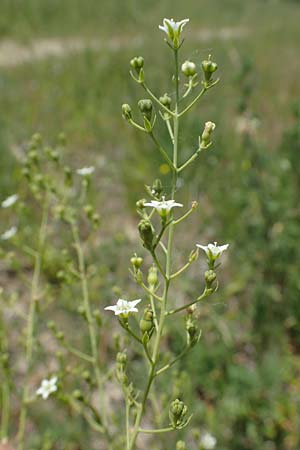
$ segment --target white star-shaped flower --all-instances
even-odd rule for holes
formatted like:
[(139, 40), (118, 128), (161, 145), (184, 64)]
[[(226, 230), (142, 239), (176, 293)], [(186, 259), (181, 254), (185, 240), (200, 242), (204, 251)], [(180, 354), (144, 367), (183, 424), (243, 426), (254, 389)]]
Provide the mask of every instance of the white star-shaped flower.
[(127, 301), (123, 299), (118, 299), (116, 305), (108, 306), (103, 309), (108, 310), (114, 311), (115, 315), (123, 315), (128, 316), (130, 312), (131, 313), (134, 312), (138, 312), (138, 309), (136, 307), (137, 304), (141, 302), (141, 299), (137, 299), (132, 301)]
[(0, 239), (3, 240), (8, 240), (15, 236), (15, 235), (17, 232), (17, 227), (13, 226), (11, 228), (7, 230), (3, 233), (0, 235)]
[(14, 194), (8, 197), (4, 200), (2, 201), (1, 206), (3, 208), (7, 208), (15, 204), (19, 197), (17, 194)]
[(165, 196), (162, 196), (162, 201), (159, 201), (153, 200), (144, 204), (146, 206), (148, 206), (156, 209), (156, 210), (160, 215), (164, 215), (168, 214), (173, 207), (182, 207), (183, 205), (179, 203), (175, 202), (175, 200), (165, 200)]
[(57, 391), (57, 380), (58, 380), (56, 376), (55, 376), (48, 380), (46, 379), (42, 380), (41, 385), (38, 389), (37, 388), (36, 394), (42, 396), (43, 399), (47, 399), (51, 393)]
[(164, 18), (163, 21), (163, 25), (159, 25), (159, 29), (163, 31), (172, 39), (176, 33), (178, 37), (179, 37), (182, 30), (185, 25), (185, 24), (189, 22), (189, 19), (184, 19), (178, 22), (175, 22), (173, 18), (172, 19), (168, 19)]
[(201, 446), (206, 450), (212, 450), (216, 447), (217, 441), (215, 437), (209, 433), (207, 433), (207, 432), (203, 434), (201, 438)]
[(200, 245), (201, 244), (196, 244), (196, 246), (200, 248), (205, 251), (205, 252), (209, 258), (210, 259), (215, 260), (220, 256), (221, 256), (224, 251), (229, 247), (229, 244), (227, 244), (219, 246), (218, 247), (217, 242), (212, 243), (214, 244), (211, 243), (206, 246)]
[(77, 170), (77, 174), (82, 175), (80, 176), (85, 176), (90, 175), (95, 171), (95, 167), (93, 166), (89, 166), (91, 167), (84, 167), (80, 169)]

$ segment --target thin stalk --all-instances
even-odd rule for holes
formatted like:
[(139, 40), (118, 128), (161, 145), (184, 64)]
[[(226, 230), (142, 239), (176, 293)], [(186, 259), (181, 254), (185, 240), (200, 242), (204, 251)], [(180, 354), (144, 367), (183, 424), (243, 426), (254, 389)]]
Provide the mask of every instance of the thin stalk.
[(46, 193), (43, 210), (42, 217), (38, 239), (38, 247), (35, 256), (34, 268), (31, 286), (30, 304), (26, 330), (26, 341), (25, 354), (26, 368), (25, 381), (22, 394), (22, 401), (19, 422), (18, 434), (17, 438), (18, 442), (18, 450), (24, 450), (25, 433), (27, 417), (27, 403), (29, 391), (29, 375), (32, 363), (34, 340), (34, 329), (37, 303), (38, 299), (40, 277), (41, 271), (42, 257), (46, 235), (49, 209), (49, 194)]
[(99, 365), (98, 360), (98, 346), (96, 334), (95, 323), (92, 316), (90, 300), (89, 294), (85, 260), (84, 254), (81, 242), (79, 235), (78, 229), (74, 223), (71, 224), (73, 238), (77, 255), (78, 265), (81, 281), (81, 285), (83, 301), (87, 319), (90, 342), (92, 358), (93, 358), (93, 366), (97, 385), (99, 394), (99, 399), (101, 403), (101, 409), (103, 425), (108, 438), (106, 409), (103, 384), (101, 377)]
[(1, 425), (1, 430), (0, 435), (1, 441), (5, 442), (8, 438), (9, 419), (10, 417), (10, 390), (8, 378), (7, 376), (4, 382), (3, 382), (1, 387), (2, 393), (2, 398), (1, 405), (2, 403)]
[(174, 431), (174, 428), (172, 427), (165, 427), (167, 428), (156, 429), (150, 430), (152, 429), (144, 429), (140, 428), (139, 431), (139, 433), (150, 434), (156, 434), (163, 433), (171, 431)]
[[(154, 252), (152, 252), (152, 256), (156, 264), (159, 263), (158, 267), (164, 278), (165, 285), (164, 286), (163, 300), (161, 304), (160, 314), (157, 332), (153, 350), (152, 359), (153, 363), (150, 367), (147, 382), (140, 407), (137, 414), (134, 428), (132, 434), (129, 449), (127, 450), (133, 450), (135, 447), (136, 440), (139, 433), (141, 423), (152, 384), (155, 377), (156, 368), (159, 358), (159, 352), (161, 339), (163, 332), (166, 315), (166, 311), (170, 284), (171, 266), (172, 251), (174, 231), (174, 224), (172, 220), (168, 230), (168, 241), (166, 259), (166, 268), (164, 272), (161, 267)], [(179, 97), (179, 89), (178, 76), (179, 72), (178, 65), (178, 50), (174, 48), (175, 66), (176, 100), (175, 111), (173, 114), (174, 126), (173, 162), (173, 166), (175, 170), (173, 170), (172, 185), (171, 198), (174, 199), (176, 189), (177, 177), (178, 146), (179, 128), (179, 117), (178, 113)]]
[(185, 305), (176, 309), (171, 310), (166, 313), (166, 315), (171, 315), (179, 312), (186, 309), (195, 304), (201, 301), (205, 298), (211, 295), (215, 292), (215, 290), (209, 291), (206, 288), (203, 293), (195, 300)]

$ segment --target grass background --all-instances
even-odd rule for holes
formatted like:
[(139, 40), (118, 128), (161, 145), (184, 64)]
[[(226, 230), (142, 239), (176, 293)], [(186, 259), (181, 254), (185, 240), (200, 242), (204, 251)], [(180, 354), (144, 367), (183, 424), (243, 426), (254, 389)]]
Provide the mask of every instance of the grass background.
[[(126, 101), (133, 105), (144, 95), (128, 75), (130, 57), (141, 54), (145, 57), (146, 74), (157, 93), (172, 92), (170, 80), (172, 73), (168, 50), (157, 27), (163, 17), (190, 18), (181, 60), (193, 59), (200, 68), (201, 60), (211, 53), (219, 65), (220, 84), (203, 100), (183, 122), (181, 140), (182, 161), (189, 155), (206, 120), (214, 120), (217, 124), (215, 148), (189, 169), (184, 179), (178, 199), (186, 203), (196, 199), (200, 204), (199, 213), (178, 240), (178, 254), (184, 254), (194, 241), (218, 238), (231, 244), (229, 257), (221, 271), (222, 284), (217, 300), (201, 309), (202, 342), (179, 367), (184, 377), (185, 393), (195, 411), (194, 431), (208, 429), (216, 436), (221, 450), (296, 450), (300, 447), (299, 424), (300, 398), (299, 321), (300, 317), (299, 296), (299, 147), (300, 140), (299, 109), (300, 89), (299, 78), (300, 2), (290, 0), (250, 0), (153, 1), (39, 0), (2, 0), (0, 6), (0, 179), (1, 199), (20, 188), (19, 160), (31, 135), (38, 130), (50, 144), (62, 130), (67, 136), (66, 158), (74, 167), (96, 165), (96, 181), (93, 195), (102, 219), (102, 240), (92, 257), (100, 272), (103, 305), (115, 284), (124, 288), (128, 283), (127, 260), (139, 245), (136, 227), (135, 201), (144, 196), (143, 187), (158, 176), (168, 185), (168, 175), (163, 174), (162, 162), (149, 141), (127, 126), (121, 118), (120, 105)], [(32, 449), (46, 448), (48, 438), (50, 448), (67, 449), (96, 448), (93, 436), (68, 426), (58, 431), (39, 410), (33, 412), (35, 430), (42, 429), (41, 439), (36, 432), (31, 439)], [(196, 272), (182, 283), (183, 296), (189, 295), (197, 289)], [(167, 345), (174, 351), (180, 347), (181, 338), (177, 325), (171, 330), (175, 339)], [(48, 263), (56, 272), (59, 256), (52, 248)], [(248, 129), (238, 133), (236, 124), (247, 118)], [(157, 448), (169, 448), (168, 441), (162, 440)], [(191, 449), (199, 449), (189, 433)], [(50, 54), (53, 43), (58, 47), (58, 54)], [(106, 358), (114, 358), (113, 352), (108, 349)], [(161, 129), (163, 142), (167, 143), (167, 135)], [(257, 120), (258, 128), (252, 129), (253, 119)], [(100, 303), (94, 292), (95, 306)], [(34, 229), (33, 220), (28, 225)]]

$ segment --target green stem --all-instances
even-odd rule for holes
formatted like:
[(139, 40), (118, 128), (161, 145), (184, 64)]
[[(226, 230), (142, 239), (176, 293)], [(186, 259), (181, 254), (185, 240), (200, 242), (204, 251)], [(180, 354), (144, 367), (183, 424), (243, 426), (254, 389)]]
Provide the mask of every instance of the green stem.
[(150, 434), (156, 434), (163, 433), (171, 431), (174, 431), (174, 428), (172, 427), (165, 427), (167, 428), (156, 429), (150, 430), (152, 429), (144, 429), (140, 428), (139, 431), (139, 433)]
[(44, 203), (43, 211), (38, 240), (38, 247), (35, 253), (35, 259), (34, 268), (31, 286), (31, 291), (29, 311), (26, 330), (26, 342), (25, 353), (26, 369), (25, 380), (22, 395), (22, 401), (19, 422), (18, 434), (17, 438), (18, 442), (18, 450), (24, 450), (25, 433), (27, 417), (27, 402), (29, 391), (29, 376), (32, 363), (32, 359), (34, 342), (34, 329), (37, 303), (38, 299), (40, 275), (41, 273), (42, 255), (46, 236), (49, 208), (49, 193), (46, 193), (46, 197)]
[(81, 285), (83, 300), (88, 326), (92, 358), (93, 358), (93, 364), (95, 376), (99, 394), (99, 400), (101, 404), (102, 421), (107, 437), (109, 438), (108, 434), (107, 423), (106, 409), (104, 392), (103, 383), (101, 377), (99, 365), (98, 360), (98, 346), (96, 334), (95, 323), (92, 315), (89, 294), (87, 277), (86, 270), (85, 260), (83, 250), (81, 243), (77, 226), (73, 222), (71, 225), (74, 242), (76, 250), (79, 270), (81, 281)]
[(166, 315), (171, 315), (179, 312), (186, 309), (191, 306), (201, 301), (205, 298), (213, 294), (214, 291), (215, 293), (215, 290), (209, 291), (206, 288), (203, 293), (195, 300), (194, 300), (191, 302), (176, 309), (171, 310), (166, 313)]
[(142, 85), (145, 90), (154, 101), (166, 112), (172, 116), (174, 116), (174, 113), (170, 110), (164, 105), (160, 102), (160, 101), (153, 93), (148, 87), (145, 83), (142, 83)]
[[(148, 379), (147, 382), (140, 407), (137, 414), (134, 428), (132, 434), (129, 449), (127, 450), (133, 450), (135, 447), (136, 440), (139, 433), (141, 422), (145, 409), (151, 387), (155, 376), (156, 368), (159, 358), (159, 350), (165, 322), (169, 288), (170, 286), (171, 264), (174, 229), (174, 224), (172, 220), (168, 230), (168, 241), (166, 259), (166, 270), (163, 271), (156, 257), (155, 252), (152, 252), (152, 256), (164, 278), (165, 283), (163, 296), (163, 300), (161, 306), (159, 321), (153, 350), (152, 359), (153, 363), (149, 369)], [(175, 110), (173, 114), (174, 126), (173, 162), (174, 170), (173, 169), (172, 185), (171, 198), (174, 199), (176, 189), (177, 177), (178, 146), (179, 128), (179, 117), (178, 113), (179, 95), (179, 89), (178, 76), (179, 72), (178, 65), (178, 49), (174, 50), (175, 64), (176, 101)]]
[(150, 132), (149, 134), (155, 144), (162, 156), (166, 161), (170, 168), (173, 172), (177, 170), (169, 157), (167, 153), (164, 149), (159, 143), (153, 133), (154, 132)]
[(183, 170), (196, 159), (199, 155), (201, 151), (200, 147), (199, 149), (197, 149), (195, 153), (183, 164), (178, 168), (178, 173), (179, 173)]

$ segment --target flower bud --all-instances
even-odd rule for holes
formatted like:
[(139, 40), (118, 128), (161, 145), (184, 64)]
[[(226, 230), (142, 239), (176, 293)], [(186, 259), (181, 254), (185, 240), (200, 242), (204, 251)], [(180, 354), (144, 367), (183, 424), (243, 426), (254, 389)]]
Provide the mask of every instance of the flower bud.
[(187, 344), (191, 347), (193, 347), (198, 341), (199, 334), (198, 332), (198, 328), (191, 314), (190, 313), (187, 317), (186, 322), (187, 340)]
[(142, 114), (149, 120), (151, 120), (153, 107), (152, 101), (149, 99), (142, 99), (138, 101), (138, 106)]
[(206, 286), (207, 288), (211, 288), (212, 284), (213, 284), (217, 277), (216, 273), (212, 270), (207, 270), (205, 273), (205, 278)]
[(98, 309), (95, 309), (92, 314), (98, 326), (101, 327), (102, 325), (102, 318), (100, 313)]
[(74, 390), (72, 394), (75, 399), (79, 401), (83, 401), (82, 402), (84, 401), (84, 397), (81, 391), (79, 390)]
[(136, 202), (136, 206), (138, 210), (141, 210), (145, 209), (145, 205), (144, 205), (146, 201), (146, 199), (141, 199)]
[(91, 373), (87, 370), (86, 370), (82, 372), (82, 377), (87, 383), (91, 383), (92, 379), (91, 377)]
[(116, 358), (116, 360), (117, 364), (122, 365), (120, 366), (125, 367), (127, 363), (127, 356), (125, 352), (118, 352)]
[(155, 287), (157, 285), (158, 281), (158, 274), (156, 266), (155, 267), (154, 265), (149, 268), (148, 276), (147, 280), (150, 287)]
[(72, 185), (73, 177), (72, 172), (70, 168), (71, 167), (65, 166), (64, 169), (65, 183), (67, 186), (71, 186)]
[(153, 183), (151, 190), (151, 194), (157, 196), (155, 195), (161, 196), (159, 195), (163, 192), (163, 188), (162, 183), (160, 179), (155, 179), (155, 181)]
[(130, 260), (131, 264), (132, 264), (136, 271), (141, 267), (143, 260), (143, 258), (139, 257), (135, 254)]
[(205, 124), (204, 130), (201, 136), (201, 139), (200, 148), (204, 149), (210, 146), (211, 144), (211, 135), (214, 130), (215, 130), (216, 126), (214, 122), (208, 121)]
[(186, 77), (190, 77), (195, 75), (196, 73), (196, 66), (194, 62), (189, 61), (186, 61), (182, 64), (181, 68), (182, 72)]
[(144, 247), (148, 249), (148, 250), (152, 250), (153, 246), (154, 232), (154, 230), (151, 223), (148, 219), (142, 219), (139, 223), (138, 228), (140, 236), (143, 242)]
[(122, 107), (122, 117), (129, 122), (132, 118), (132, 112), (131, 108), (129, 104), (123, 104)]
[(139, 323), (140, 329), (143, 334), (146, 333), (150, 334), (153, 329), (154, 325), (153, 318), (153, 313), (152, 309), (148, 307), (144, 311), (143, 316)]
[(206, 82), (212, 81), (211, 80), (212, 74), (218, 69), (217, 63), (211, 61), (211, 55), (209, 55), (208, 60), (203, 60), (202, 63), (202, 67), (204, 74)]
[(171, 99), (167, 93), (164, 94), (164, 95), (159, 98), (159, 100), (163, 105), (169, 109), (170, 109), (171, 105)]
[(131, 67), (137, 71), (138, 74), (140, 70), (144, 65), (144, 58), (140, 56), (139, 57), (135, 57), (131, 59), (130, 63)]
[(185, 441), (178, 441), (176, 444), (176, 450), (186, 450), (186, 446), (184, 442)]
[(186, 423), (186, 416), (188, 408), (187, 407), (183, 402), (178, 399), (177, 399), (171, 403), (169, 411), (169, 416), (171, 424), (173, 427), (179, 429), (183, 427)]
[(198, 249), (194, 250), (192, 250), (189, 256), (189, 263), (191, 263), (197, 260), (199, 253)]

